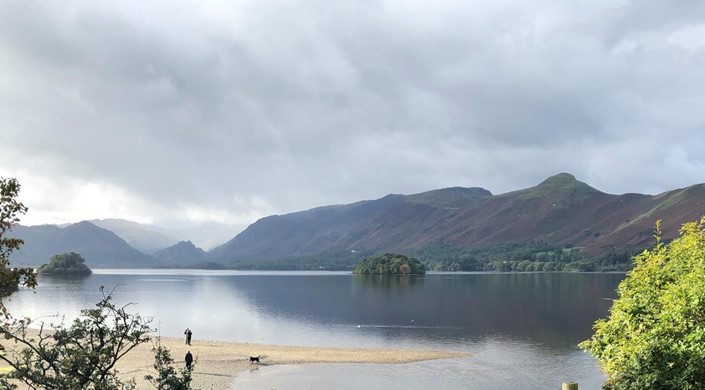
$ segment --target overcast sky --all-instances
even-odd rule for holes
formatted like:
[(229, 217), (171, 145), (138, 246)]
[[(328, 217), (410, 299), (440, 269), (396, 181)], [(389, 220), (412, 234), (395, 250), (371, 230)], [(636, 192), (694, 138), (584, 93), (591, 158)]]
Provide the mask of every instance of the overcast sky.
[(481, 186), (496, 194), (533, 186), (552, 174), (566, 172), (607, 193), (656, 193), (705, 182), (705, 1), (519, 0), (467, 1), (364, 0), (334, 1), (207, 0), (183, 1), (65, 1), (0, 0), (0, 176), (18, 177), (22, 185), (21, 199), (30, 209), (22, 224), (77, 222), (85, 219), (114, 217), (171, 227), (217, 222), (243, 227), (263, 216), (381, 197), (389, 193), (407, 194), (451, 186)]

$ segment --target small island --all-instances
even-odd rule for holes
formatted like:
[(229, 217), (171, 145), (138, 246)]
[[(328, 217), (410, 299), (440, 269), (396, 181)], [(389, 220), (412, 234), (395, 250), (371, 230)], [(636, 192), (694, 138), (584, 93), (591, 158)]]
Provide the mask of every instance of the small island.
[(384, 254), (368, 257), (361, 260), (354, 269), (353, 273), (359, 275), (424, 275), (426, 271), (423, 263), (416, 259), (400, 254), (386, 253)]
[(82, 256), (73, 252), (60, 254), (51, 257), (49, 263), (43, 265), (38, 268), (37, 273), (43, 275), (70, 276), (86, 276), (91, 274), (92, 270), (85, 265), (85, 261)]

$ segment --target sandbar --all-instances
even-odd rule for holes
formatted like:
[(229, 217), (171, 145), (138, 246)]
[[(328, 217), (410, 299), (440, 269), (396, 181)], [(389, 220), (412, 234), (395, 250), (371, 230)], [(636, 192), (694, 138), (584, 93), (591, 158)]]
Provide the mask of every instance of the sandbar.
[[(196, 389), (209, 390), (231, 390), (233, 381), (239, 373), (257, 369), (262, 366), (289, 364), (342, 363), (355, 363), (398, 364), (440, 359), (460, 358), (470, 355), (463, 352), (417, 349), (372, 349), (271, 345), (222, 341), (192, 340), (192, 345), (186, 345), (183, 338), (160, 337), (159, 342), (169, 349), (177, 367), (182, 367), (185, 354), (190, 350), (195, 360), (192, 387)], [(136, 378), (138, 389), (155, 389), (142, 378), (149, 373), (155, 373), (153, 368), (154, 356), (151, 350), (158, 338), (153, 338), (151, 342), (138, 346), (119, 361), (116, 367), (124, 378)], [(260, 364), (250, 364), (249, 356), (260, 356)]]

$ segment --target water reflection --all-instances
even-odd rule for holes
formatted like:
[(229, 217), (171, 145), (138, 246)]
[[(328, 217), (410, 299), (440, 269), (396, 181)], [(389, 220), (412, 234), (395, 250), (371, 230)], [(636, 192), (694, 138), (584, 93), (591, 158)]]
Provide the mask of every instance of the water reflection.
[[(163, 336), (182, 337), (186, 326), (194, 331), (194, 346), (201, 338), (279, 344), (317, 345), (349, 347), (442, 348), (472, 352), (472, 358), (419, 363), (401, 366), (325, 368), (327, 375), (319, 375), (320, 367), (295, 367), (283, 375), (280, 368), (258, 370), (257, 388), (346, 388), (344, 383), (366, 384), (370, 387), (412, 390), (434, 386), (449, 389), (556, 388), (564, 379), (579, 380), (583, 389), (599, 388), (602, 377), (593, 358), (577, 349), (576, 344), (590, 335), (592, 322), (606, 314), (622, 274), (429, 274), (424, 277), (365, 277), (342, 273), (314, 273), (163, 270), (99, 270), (85, 279), (61, 279), (40, 277), (37, 291), (23, 290), (13, 296), (8, 306), (13, 314), (34, 317), (60, 313), (71, 319), (100, 300), (100, 285), (113, 290), (116, 304), (132, 304), (131, 312), (154, 318), (153, 324)], [(399, 387), (384, 378), (389, 378), (406, 385)], [(336, 383), (327, 383), (325, 378), (334, 378)], [(400, 382), (398, 374), (407, 379)]]
[(487, 337), (473, 345), (473, 355), (467, 358), (430, 361), (398, 365), (303, 365), (263, 367), (256, 371), (239, 375), (233, 383), (232, 389), (244, 390), (267, 389), (285, 389), (289, 390), (322, 389), (352, 390), (361, 389), (410, 390), (423, 390), (436, 388), (446, 390), (505, 390), (528, 389), (559, 389), (562, 381), (570, 380), (577, 381), (583, 390), (599, 390), (605, 378), (590, 356), (579, 351), (571, 351), (564, 353), (548, 353), (530, 343), (519, 343), (504, 339)]
[(411, 275), (354, 275), (354, 282), (363, 286), (371, 288), (379, 288), (388, 293), (392, 293), (415, 287), (421, 287), (425, 280), (425, 276)]
[(489, 337), (497, 337), (527, 341), (550, 349), (560, 348), (575, 349), (576, 343), (590, 336), (593, 320), (605, 315), (622, 274), (435, 274), (398, 277), (356, 276), (346, 273), (243, 273), (226, 272), (150, 271), (139, 270), (105, 274), (98, 272), (84, 279), (59, 279), (42, 277), (36, 294), (25, 290), (14, 296), (9, 308), (30, 316), (42, 316), (59, 312), (70, 317), (77, 315), (80, 309), (91, 307), (100, 299), (99, 287), (115, 288), (116, 303), (134, 303), (133, 311), (154, 319), (162, 335), (180, 337), (187, 326), (195, 330), (194, 339), (203, 338), (275, 343), (349, 346), (386, 344), (435, 346), (440, 344), (461, 346)]

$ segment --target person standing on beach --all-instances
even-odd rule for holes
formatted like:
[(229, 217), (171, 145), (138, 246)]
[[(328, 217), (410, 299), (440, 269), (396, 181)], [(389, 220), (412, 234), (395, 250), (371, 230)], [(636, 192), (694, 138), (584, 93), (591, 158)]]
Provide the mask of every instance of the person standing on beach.
[(185, 341), (187, 345), (191, 345), (192, 331), (189, 329), (191, 328), (186, 328), (186, 330), (184, 332), (186, 340), (187, 341)]
[(193, 361), (193, 357), (190, 351), (187, 351), (186, 355), (185, 356), (186, 369), (190, 371), (191, 370), (191, 366)]

